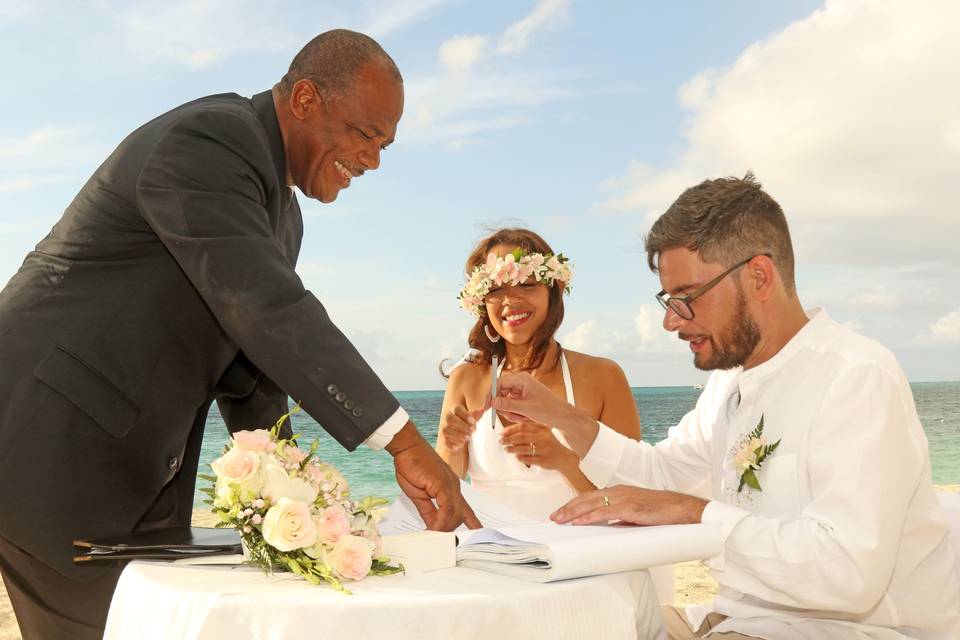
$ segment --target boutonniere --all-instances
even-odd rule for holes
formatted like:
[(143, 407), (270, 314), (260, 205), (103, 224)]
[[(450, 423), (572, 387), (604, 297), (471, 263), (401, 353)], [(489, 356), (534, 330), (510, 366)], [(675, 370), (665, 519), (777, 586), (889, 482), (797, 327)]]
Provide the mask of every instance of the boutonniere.
[(758, 491), (763, 491), (756, 474), (767, 457), (776, 450), (781, 440), (768, 444), (763, 434), (764, 420), (763, 414), (757, 426), (752, 432), (742, 436), (732, 450), (734, 464), (740, 475), (738, 493), (743, 490), (744, 484)]

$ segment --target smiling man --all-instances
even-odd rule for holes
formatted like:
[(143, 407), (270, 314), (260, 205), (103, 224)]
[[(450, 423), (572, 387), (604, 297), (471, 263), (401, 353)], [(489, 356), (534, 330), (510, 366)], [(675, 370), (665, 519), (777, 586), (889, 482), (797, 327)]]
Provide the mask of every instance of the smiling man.
[(122, 566), (74, 566), (72, 540), (189, 524), (206, 413), (215, 399), (230, 431), (271, 425), (286, 411), (290, 395), (348, 450), (364, 443), (393, 454), (399, 487), (413, 499), (430, 528), (451, 529), (463, 521), (479, 525), (459, 493), (458, 480), (418, 432), (401, 407), (294, 272), (304, 227), (293, 188), (329, 204), (356, 178), (379, 167), (381, 151), (392, 142), (403, 108), (403, 81), (395, 64), (376, 42), (361, 34), (342, 30), (323, 33), (305, 46), (274, 89), (248, 98), (229, 93), (197, 99), (158, 117), (131, 133), (93, 174), (58, 222), (0, 294), (0, 569), (25, 639), (101, 638), (110, 598)]
[(916, 638), (946, 640), (960, 637), (960, 587), (954, 567), (954, 555), (932, 486), (927, 445), (907, 381), (890, 351), (829, 318), (823, 309), (803, 310), (794, 283), (794, 257), (786, 219), (778, 204), (751, 177), (709, 180), (685, 191), (654, 224), (646, 240), (649, 266), (660, 275), (662, 290), (656, 297), (665, 310), (664, 327), (689, 344), (697, 368), (714, 370), (695, 407), (657, 446), (631, 441), (560, 401), (527, 375), (502, 376), (496, 408), (559, 428), (581, 459), (580, 469), (600, 489), (575, 498), (551, 516), (556, 522), (582, 524), (619, 520), (640, 525), (715, 523), (721, 536), (722, 553), (708, 562), (721, 589), (708, 615), (688, 616), (673, 608), (664, 609), (671, 638), (763, 638), (771, 640), (853, 638)]

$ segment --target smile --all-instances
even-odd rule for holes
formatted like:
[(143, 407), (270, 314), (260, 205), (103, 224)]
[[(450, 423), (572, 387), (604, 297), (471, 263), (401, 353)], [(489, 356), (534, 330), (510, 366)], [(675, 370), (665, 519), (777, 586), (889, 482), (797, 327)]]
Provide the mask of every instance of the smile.
[(506, 314), (503, 318), (505, 325), (509, 327), (515, 327), (524, 323), (532, 314), (531, 312), (524, 312), (520, 313), (512, 313)]
[(334, 166), (345, 182), (345, 186), (349, 186), (350, 183), (353, 177), (362, 175), (363, 171), (355, 171), (348, 168), (339, 161), (334, 160)]

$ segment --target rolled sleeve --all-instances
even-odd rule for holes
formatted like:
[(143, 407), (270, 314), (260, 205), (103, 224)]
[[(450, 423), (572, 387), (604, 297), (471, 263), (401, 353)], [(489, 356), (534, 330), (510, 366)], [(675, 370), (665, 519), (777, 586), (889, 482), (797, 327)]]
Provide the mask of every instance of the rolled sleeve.
[(365, 445), (374, 450), (382, 450), (403, 427), (409, 421), (409, 417), (407, 413), (402, 407), (398, 407), (392, 416), (388, 419), (364, 441)]
[(723, 570), (725, 563), (724, 559), (726, 542), (736, 526), (750, 513), (744, 510), (729, 504), (713, 500), (708, 503), (701, 516), (701, 522), (705, 524), (714, 524), (719, 527), (720, 545), (720, 551), (717, 556), (707, 561), (707, 565), (713, 570)]
[(607, 487), (619, 467), (626, 447), (631, 440), (625, 436), (613, 430), (602, 423), (598, 423), (599, 427), (596, 438), (587, 453), (580, 462), (580, 469), (591, 482), (599, 488)]

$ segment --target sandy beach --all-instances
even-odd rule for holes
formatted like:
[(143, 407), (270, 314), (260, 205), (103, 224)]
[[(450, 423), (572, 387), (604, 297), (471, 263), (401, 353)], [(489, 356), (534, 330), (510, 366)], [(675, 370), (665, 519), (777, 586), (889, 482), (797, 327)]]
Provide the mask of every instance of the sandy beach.
[[(674, 604), (680, 606), (708, 603), (716, 595), (717, 583), (711, 578), (709, 570), (700, 562), (689, 562), (676, 565)], [(14, 615), (4, 587), (0, 583), (0, 640), (21, 640)], [(195, 510), (193, 523), (198, 526), (210, 526), (214, 523), (208, 512)], [(940, 489), (956, 492), (960, 492), (960, 484), (939, 485)]]

